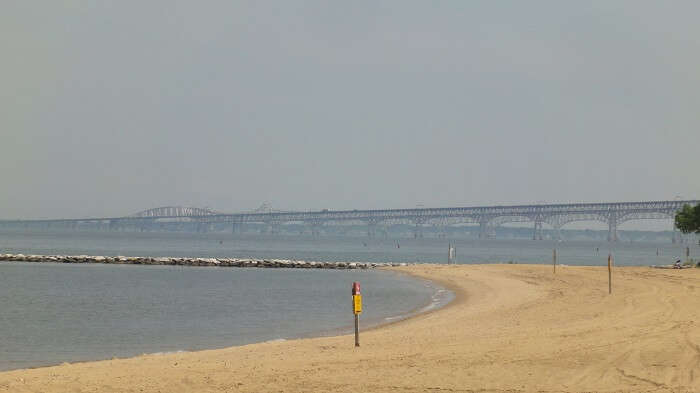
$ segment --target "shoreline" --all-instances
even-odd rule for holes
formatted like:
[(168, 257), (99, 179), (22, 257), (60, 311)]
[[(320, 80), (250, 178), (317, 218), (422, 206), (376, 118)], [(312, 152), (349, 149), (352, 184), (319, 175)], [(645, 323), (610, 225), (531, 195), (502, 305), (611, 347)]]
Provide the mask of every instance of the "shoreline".
[[(403, 322), (422, 315), (438, 311), (448, 307), (458, 299), (458, 295), (454, 290), (439, 282), (415, 275), (408, 272), (385, 267), (377, 270), (388, 271), (395, 274), (401, 274), (409, 276), (418, 282), (427, 282), (435, 291), (430, 301), (411, 310), (404, 314), (400, 314), (396, 316), (382, 318), (382, 322), (373, 323), (369, 326), (362, 329), (362, 332), (372, 331)], [(429, 309), (425, 309), (434, 304), (434, 295), (444, 290), (447, 291), (447, 299), (441, 299), (445, 303), (439, 303), (434, 307)], [(346, 336), (344, 335), (355, 334), (351, 327), (348, 331), (335, 335), (338, 336)], [(312, 336), (311, 338), (324, 336)], [(386, 319), (391, 318), (391, 320)]]
[(450, 390), (503, 392), (508, 391), (700, 391), (700, 377), (695, 370), (700, 362), (700, 334), (697, 323), (700, 319), (700, 271), (696, 269), (667, 270), (644, 267), (621, 267), (615, 269), (613, 295), (607, 293), (607, 269), (603, 267), (562, 266), (554, 275), (548, 265), (413, 265), (395, 269), (436, 283), (455, 292), (455, 298), (447, 306), (363, 332), (360, 348), (354, 348), (351, 335), (266, 342), (214, 350), (141, 356), (137, 357), (12, 371), (0, 373), (0, 392), (130, 391), (156, 392), (275, 391), (370, 391), (377, 392)]
[[(84, 357), (80, 360), (60, 359), (48, 362), (0, 369), (0, 373), (7, 372), (39, 369), (59, 366), (63, 364), (78, 364), (104, 361), (112, 359), (130, 359), (142, 356), (182, 353), (190, 353), (211, 350), (217, 350), (277, 341), (282, 342), (304, 339), (341, 336), (353, 333), (352, 322), (347, 322), (337, 327), (311, 331), (303, 333), (293, 333), (289, 336), (277, 337), (263, 337), (247, 342), (226, 345), (200, 346), (195, 349), (180, 346), (170, 349), (150, 351), (135, 351), (125, 356), (106, 354), (95, 357)], [(416, 302), (415, 306), (408, 310), (393, 314), (392, 313), (376, 316), (369, 319), (362, 320), (361, 325), (362, 332), (378, 329), (384, 326), (394, 324), (427, 312), (431, 312), (441, 308), (450, 303), (452, 292), (429, 280), (396, 270), (387, 263), (386, 265), (376, 269), (381, 274), (409, 277), (415, 284), (429, 288), (430, 293), (424, 301)], [(0, 263), (5, 262), (22, 264), (35, 263), (45, 263), (55, 265), (60, 265), (63, 263), (51, 260), (41, 261), (33, 261), (15, 260), (9, 261), (1, 259), (5, 254), (0, 254)], [(98, 262), (79, 262), (88, 265), (105, 265)], [(444, 296), (440, 293), (444, 291), (448, 291)], [(150, 266), (169, 266), (156, 264)], [(186, 265), (182, 267), (200, 267)], [(283, 269), (289, 269), (286, 265)], [(125, 265), (133, 265), (129, 263)]]
[[(424, 311), (424, 309), (435, 303), (431, 300), (411, 310), (407, 313), (383, 318), (360, 331), (363, 333), (370, 332), (406, 323), (416, 318), (441, 311), (465, 301), (468, 295), (466, 291), (447, 280), (429, 278), (413, 272), (394, 269), (391, 267), (404, 266), (409, 266), (405, 263), (387, 263), (379, 265), (378, 270), (408, 276), (419, 282), (429, 283), (436, 291), (445, 290), (453, 295), (442, 304)], [(135, 356), (125, 357), (114, 357), (110, 359), (100, 359), (66, 362), (56, 364), (5, 370), (0, 370), (0, 376), (9, 373), (52, 368), (72, 365), (87, 364), (118, 360), (130, 360), (145, 357), (161, 356), (198, 353), (202, 352), (226, 350), (251, 346), (275, 343), (290, 342), (302, 340), (345, 337), (354, 334), (351, 327), (331, 331), (312, 333), (287, 339), (283, 338), (260, 341), (226, 347), (201, 349), (192, 351), (182, 350), (148, 353), (143, 353)], [(53, 263), (88, 263), (99, 264), (103, 262), (62, 262), (50, 260), (15, 260), (3, 259), (4, 256), (14, 254), (0, 254), (0, 262), (30, 262)], [(439, 264), (423, 263), (422, 266), (442, 266)], [(210, 259), (208, 258), (193, 258), (197, 259)], [(185, 265), (189, 267), (198, 265)], [(38, 255), (26, 255), (29, 257)], [(396, 320), (386, 320), (391, 318)]]
[[(314, 332), (288, 338), (269, 339), (261, 341), (256, 341), (238, 345), (208, 348), (193, 350), (177, 350), (142, 353), (134, 356), (97, 359), (74, 361), (64, 361), (59, 363), (29, 367), (0, 370), (0, 374), (10, 372), (16, 372), (28, 370), (33, 370), (70, 365), (92, 363), (113, 360), (124, 360), (133, 359), (146, 356), (156, 356), (195, 353), (205, 351), (212, 351), (230, 349), (241, 347), (268, 343), (283, 342), (288, 342), (298, 340), (322, 338), (339, 337), (354, 334), (352, 325), (348, 323), (348, 326), (328, 331)], [(412, 277), (418, 282), (427, 282), (431, 284), (436, 291), (445, 290), (453, 294), (451, 298), (444, 303), (433, 308), (423, 311), (421, 311), (435, 303), (431, 300), (414, 308), (406, 313), (388, 317), (383, 317), (379, 321), (371, 322), (369, 326), (365, 326), (361, 327), (361, 332), (364, 333), (399, 324), (428, 313), (436, 312), (451, 305), (457, 299), (457, 295), (451, 290), (421, 277), (405, 272), (388, 270), (391, 268), (382, 268), (383, 272), (388, 272), (396, 274), (401, 274)]]

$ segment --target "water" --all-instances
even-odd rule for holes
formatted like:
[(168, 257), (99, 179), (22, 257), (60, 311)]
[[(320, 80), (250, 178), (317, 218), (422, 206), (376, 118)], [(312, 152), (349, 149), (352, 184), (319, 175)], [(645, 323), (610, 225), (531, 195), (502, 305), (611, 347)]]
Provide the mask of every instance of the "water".
[[(362, 283), (364, 301), (363, 326), (395, 320), (420, 310), (437, 307), (450, 299), (451, 294), (426, 282), (387, 271), (263, 269), (157, 266), (45, 264), (3, 262), (0, 267), (0, 370), (163, 352), (216, 348), (262, 341), (347, 332), (351, 330), (350, 285), (354, 280)], [(551, 263), (552, 248), (557, 247), (559, 263), (573, 265), (606, 265), (608, 252), (614, 252), (616, 265), (644, 265), (670, 263), (683, 255), (686, 246), (667, 243), (570, 241), (443, 239), (371, 239), (352, 237), (308, 237), (257, 235), (102, 232), (8, 232), (0, 232), (0, 253), (275, 258), (324, 261), (445, 262), (448, 242), (456, 246), (458, 263)], [(700, 253), (696, 244), (691, 246), (691, 257), (697, 258)]]
[(389, 321), (416, 311), (416, 307), (433, 307), (450, 299), (436, 294), (439, 289), (424, 281), (419, 281), (393, 272), (281, 269), (252, 269), (158, 266), (45, 264), (0, 262), (0, 301), (3, 306), (0, 322), (0, 369), (12, 369), (79, 361), (133, 356), (139, 354), (224, 347), (262, 341), (348, 332), (353, 322), (350, 292), (352, 281), (359, 281), (362, 285), (364, 311), (361, 317), (363, 326)]
[(685, 246), (691, 247), (691, 256), (697, 258), (700, 254), (697, 243), (680, 245), (669, 242), (645, 242), (563, 241), (502, 240), (496, 239), (485, 240), (458, 238), (446, 239), (428, 238), (372, 239), (353, 237), (322, 237), (316, 238), (296, 236), (212, 233), (206, 234), (141, 232), (0, 232), (0, 252), (11, 253), (113, 255), (138, 256), (277, 258), (316, 261), (412, 262), (433, 262), (444, 263), (447, 258), (448, 242), (457, 247), (457, 263), (492, 263), (496, 262), (539, 263), (552, 263), (552, 248), (557, 248), (559, 263), (574, 265), (606, 265), (608, 253), (613, 252), (616, 265), (645, 265), (669, 263), (685, 256)]

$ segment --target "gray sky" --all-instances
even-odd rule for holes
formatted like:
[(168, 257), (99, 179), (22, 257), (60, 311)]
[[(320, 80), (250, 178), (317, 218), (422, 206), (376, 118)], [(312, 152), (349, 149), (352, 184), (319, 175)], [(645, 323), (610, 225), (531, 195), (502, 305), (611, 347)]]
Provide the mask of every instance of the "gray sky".
[(581, 202), (700, 198), (700, 23), (700, 1), (505, 2), (427, 1), (288, 2), (170, 1), (4, 1), (0, 6), (0, 180), (0, 218), (118, 216), (161, 205), (208, 206), (221, 211), (246, 211), (267, 202), (280, 209), (350, 209), (555, 202)]

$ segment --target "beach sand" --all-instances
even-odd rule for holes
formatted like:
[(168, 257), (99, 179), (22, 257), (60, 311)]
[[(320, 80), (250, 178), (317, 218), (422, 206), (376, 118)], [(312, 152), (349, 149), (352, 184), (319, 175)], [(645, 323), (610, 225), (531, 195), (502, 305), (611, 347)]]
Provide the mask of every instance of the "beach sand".
[[(558, 267), (556, 274), (547, 265), (413, 265), (398, 270), (439, 282), (453, 290), (457, 296), (447, 307), (361, 333), (361, 348), (355, 348), (353, 335), (261, 343), (209, 351), (146, 356), (0, 373), (0, 392), (417, 392), (608, 392), (613, 391), (700, 392), (700, 269), (665, 270), (637, 267), (615, 268), (613, 280), (613, 294), (609, 296), (607, 267)], [(379, 299), (365, 299), (365, 308), (373, 301)]]

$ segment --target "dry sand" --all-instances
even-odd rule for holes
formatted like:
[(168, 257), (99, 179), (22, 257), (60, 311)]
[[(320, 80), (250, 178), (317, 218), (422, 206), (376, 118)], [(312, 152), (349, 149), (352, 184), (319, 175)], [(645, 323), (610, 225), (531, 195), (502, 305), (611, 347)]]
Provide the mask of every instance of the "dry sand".
[(700, 392), (700, 269), (664, 270), (637, 267), (615, 269), (613, 295), (608, 295), (607, 267), (559, 267), (555, 276), (547, 265), (494, 265), (454, 266), (418, 265), (400, 269), (411, 274), (441, 282), (456, 292), (457, 298), (445, 308), (363, 333), (361, 337), (362, 347), (355, 349), (353, 336), (330, 337), (263, 343), (217, 350), (120, 359), (0, 373), (0, 392), (414, 392), (473, 392), (606, 392), (611, 391)]

